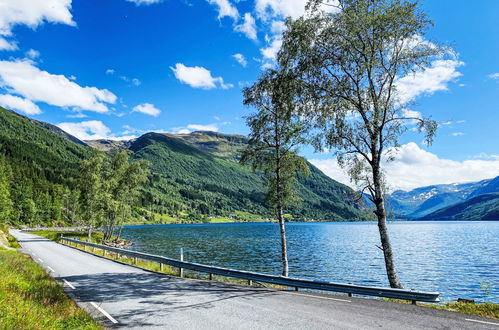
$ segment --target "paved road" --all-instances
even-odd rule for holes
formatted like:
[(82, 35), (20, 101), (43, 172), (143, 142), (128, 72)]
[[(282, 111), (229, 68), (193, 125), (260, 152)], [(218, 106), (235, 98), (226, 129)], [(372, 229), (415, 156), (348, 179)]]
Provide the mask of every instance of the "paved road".
[(127, 328), (198, 329), (405, 329), (499, 329), (499, 321), (421, 307), (375, 300), (326, 295), (286, 292), (221, 283), (172, 277), (145, 271), (88, 254), (34, 235), (13, 231), (24, 252), (29, 254), (57, 279), (64, 283), (66, 291), (75, 298), (80, 305), (110, 328), (119, 327)]

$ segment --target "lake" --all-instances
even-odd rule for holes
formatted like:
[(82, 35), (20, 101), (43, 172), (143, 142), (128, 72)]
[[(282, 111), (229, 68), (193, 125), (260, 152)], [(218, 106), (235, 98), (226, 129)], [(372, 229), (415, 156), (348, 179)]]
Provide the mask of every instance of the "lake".
[[(443, 301), (455, 301), (458, 297), (475, 299), (480, 301), (499, 302), (499, 222), (419, 222), (398, 221), (388, 223), (400, 279), (405, 288), (426, 291), (439, 291)], [(140, 226), (126, 226), (121, 236), (134, 242), (133, 250), (161, 255), (178, 259), (180, 247), (184, 249), (184, 260), (219, 266), (279, 275), (281, 271), (279, 227), (277, 223), (236, 223), (232, 224), (207, 224)], [(382, 251), (378, 248), (379, 236), (376, 222), (328, 222), (324, 223), (288, 223), (287, 228), (290, 277), (314, 279), (374, 286), (389, 286), (386, 278)]]

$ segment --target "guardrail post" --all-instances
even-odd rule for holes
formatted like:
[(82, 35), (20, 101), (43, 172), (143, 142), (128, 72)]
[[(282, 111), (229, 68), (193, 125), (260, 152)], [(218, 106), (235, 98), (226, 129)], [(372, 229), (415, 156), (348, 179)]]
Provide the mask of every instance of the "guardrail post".
[(412, 300), (412, 305), (417, 305), (417, 301), (416, 300)]
[(348, 295), (348, 297), (352, 297), (353, 296), (352, 293), (349, 292)]
[[(184, 277), (184, 273), (183, 268), (179, 268), (179, 275), (180, 277)], [(183, 261), (183, 248), (180, 248), (180, 261)]]
[(135, 266), (137, 263), (137, 257), (134, 257), (133, 262)]
[(299, 291), (299, 287), (295, 287), (295, 291)]
[(213, 281), (211, 280), (213, 280), (213, 275), (211, 272), (209, 275), (209, 280)]
[(252, 280), (248, 280), (248, 285), (251, 286), (252, 286), (253, 282)]
[(163, 264), (161, 263), (159, 263), (161, 273), (162, 271), (163, 273)]

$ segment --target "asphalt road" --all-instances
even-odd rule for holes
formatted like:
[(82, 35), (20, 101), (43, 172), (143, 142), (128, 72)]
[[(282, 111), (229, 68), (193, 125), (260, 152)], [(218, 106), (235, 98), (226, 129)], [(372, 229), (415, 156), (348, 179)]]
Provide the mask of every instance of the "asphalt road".
[(125, 328), (198, 329), (396, 329), (499, 329), (499, 321), (410, 305), (336, 295), (287, 292), (207, 281), (178, 278), (146, 271), (89, 254), (25, 232), (12, 231), (25, 252), (64, 285), (66, 291), (84, 308), (108, 328), (121, 327)]

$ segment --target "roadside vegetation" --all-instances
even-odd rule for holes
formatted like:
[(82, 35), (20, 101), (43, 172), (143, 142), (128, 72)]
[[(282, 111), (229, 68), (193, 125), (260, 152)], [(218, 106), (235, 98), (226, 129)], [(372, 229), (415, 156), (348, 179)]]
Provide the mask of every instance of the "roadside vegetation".
[[(78, 307), (66, 294), (61, 286), (56, 283), (46, 272), (43, 268), (36, 263), (28, 256), (13, 250), (8, 250), (0, 245), (0, 272), (1, 276), (0, 287), (0, 329), (103, 329), (87, 312)], [(12, 237), (8, 242), (12, 248), (20, 247)], [(5, 236), (4, 227), (0, 231), (1, 237)]]
[[(460, 313), (479, 316), (489, 318), (495, 319), (499, 319), (499, 303), (476, 303), (454, 302), (449, 302), (442, 305), (435, 304), (419, 303), (418, 301), (417, 305), (419, 306), (431, 308)], [(383, 301), (389, 301), (406, 304), (410, 304), (411, 302), (405, 300), (385, 298), (384, 297)]]

